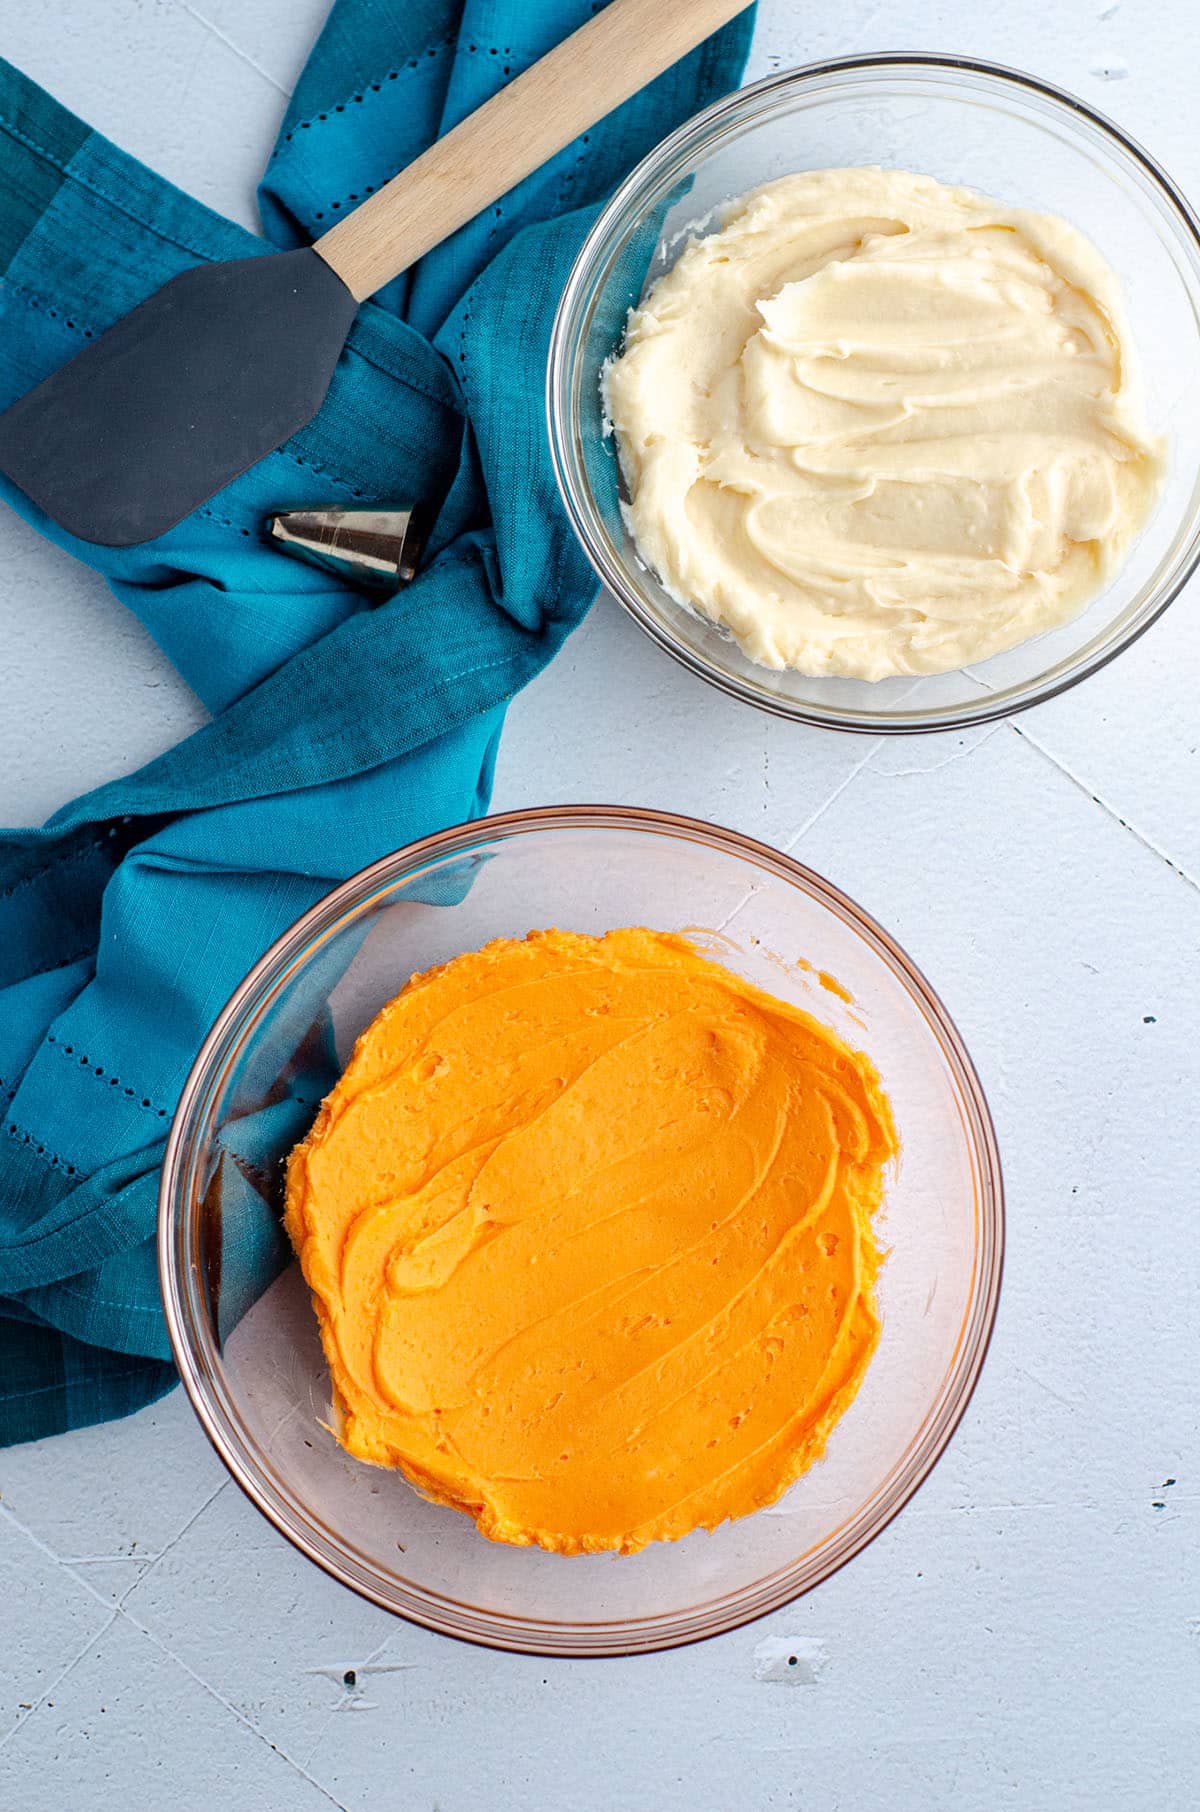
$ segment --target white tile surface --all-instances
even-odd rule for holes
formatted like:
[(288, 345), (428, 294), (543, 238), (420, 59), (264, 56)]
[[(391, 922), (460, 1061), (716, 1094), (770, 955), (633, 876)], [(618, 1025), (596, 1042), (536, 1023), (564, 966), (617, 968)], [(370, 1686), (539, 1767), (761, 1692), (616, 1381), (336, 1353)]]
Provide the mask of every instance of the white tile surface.
[(327, 1812), (338, 1801), (263, 1741), (252, 1727), (128, 1618), (118, 1614), (52, 1688), (0, 1750), (0, 1791), (5, 1803), (30, 1812), (64, 1812), (65, 1807), (185, 1808), (286, 1806), (290, 1812)]
[[(406, 1627), (332, 1586), (261, 1522), (223, 1475), (179, 1395), (127, 1422), (0, 1456), (0, 1802), (30, 1808), (312, 1808), (591, 1812), (844, 1812), (1185, 1806), (1200, 1799), (1200, 1482), (1195, 1380), (1200, 1366), (1194, 1131), (1200, 1003), (1200, 763), (1195, 699), (1200, 593), (1193, 589), (1119, 665), (1012, 727), (901, 743), (819, 736), (752, 716), (692, 682), (605, 604), (511, 712), (498, 777), (496, 807), (569, 799), (634, 801), (708, 815), (792, 848), (874, 910), (925, 966), (965, 1032), (989, 1089), (1005, 1152), (1011, 1219), (1006, 1293), (988, 1366), (963, 1428), (916, 1502), (852, 1565), (788, 1612), (700, 1648), (618, 1664), (551, 1663), (474, 1651)], [(3, 9), (2, 50), (123, 144), (237, 219), (252, 220), (252, 187), (325, 0), (47, 0)], [(137, 764), (199, 722), (199, 707), (98, 582), (6, 517), (0, 536), (7, 665), (0, 709), (0, 821), (33, 823), (82, 788)], [(1114, 113), (1200, 196), (1194, 90), (1200, 20), (1189, 0), (1019, 0), (987, 12), (964, 0), (825, 7), (764, 0), (752, 73), (813, 57), (889, 47), (955, 50), (1024, 64)], [(769, 1664), (782, 1644), (809, 1659), (798, 1686)]]
[(3, 1604), (5, 1641), (0, 1649), (0, 1753), (23, 1718), (53, 1689), (56, 1681), (109, 1623), (113, 1613), (81, 1586), (46, 1548), (9, 1514), (0, 1510), (0, 1600)]

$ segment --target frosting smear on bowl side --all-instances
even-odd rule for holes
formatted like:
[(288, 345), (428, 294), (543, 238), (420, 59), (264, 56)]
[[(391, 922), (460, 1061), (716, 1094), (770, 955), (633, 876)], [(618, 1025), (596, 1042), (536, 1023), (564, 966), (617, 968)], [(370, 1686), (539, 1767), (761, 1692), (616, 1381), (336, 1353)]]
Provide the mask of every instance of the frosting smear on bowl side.
[(1074, 616), (1118, 570), (1155, 503), (1164, 451), (1145, 423), (1117, 278), (1096, 249), (1070, 224), (912, 174), (869, 167), (804, 172), (775, 181), (730, 204), (717, 231), (691, 241), (630, 317), (622, 352), (605, 370), (605, 401), (630, 499), (625, 514), (640, 553), (671, 596), (730, 629), (749, 658), (768, 667), (868, 679), (948, 671), (988, 657)]
[(468, 1513), (488, 1538), (564, 1552), (633, 1551), (771, 1504), (816, 1458), (858, 1388), (880, 1335), (873, 1288), (881, 1257), (871, 1226), (896, 1142), (889, 1105), (872, 1064), (811, 1016), (756, 989), (677, 935), (630, 927), (598, 938), (553, 930), (495, 943), (414, 978), (361, 1035), (345, 1072), (288, 1165), (286, 1224), (314, 1297), (344, 1447), (360, 1458), (400, 1469), (430, 1498)]

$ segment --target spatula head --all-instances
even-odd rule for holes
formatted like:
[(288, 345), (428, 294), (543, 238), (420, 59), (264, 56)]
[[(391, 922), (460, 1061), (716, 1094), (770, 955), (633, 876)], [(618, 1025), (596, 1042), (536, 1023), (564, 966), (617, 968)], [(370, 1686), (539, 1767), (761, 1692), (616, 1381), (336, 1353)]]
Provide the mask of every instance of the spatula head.
[(162, 534), (304, 425), (318, 411), (358, 306), (349, 289), (314, 250), (304, 249), (197, 267), (177, 276), (0, 416), (0, 469), (71, 535), (106, 546), (130, 546)]

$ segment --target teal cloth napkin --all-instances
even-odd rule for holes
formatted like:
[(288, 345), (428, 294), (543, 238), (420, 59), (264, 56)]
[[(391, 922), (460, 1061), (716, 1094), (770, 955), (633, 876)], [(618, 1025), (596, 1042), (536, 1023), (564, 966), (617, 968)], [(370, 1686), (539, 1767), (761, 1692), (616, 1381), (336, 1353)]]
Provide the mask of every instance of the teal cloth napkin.
[[(331, 885), (395, 846), (486, 810), (505, 702), (549, 660), (585, 610), (595, 587), (555, 496), (541, 398), (550, 321), (570, 263), (599, 203), (660, 137), (739, 80), (752, 25), (749, 12), (541, 169), (361, 311), (321, 413), (307, 428), (171, 532), (136, 550), (105, 550), (67, 538), (0, 479), (6, 502), (106, 577), (214, 715), (210, 724), (154, 762), (67, 805), (41, 830), (0, 833), (0, 1442), (14, 1442), (130, 1412), (174, 1381), (158, 1292), (153, 1243), (157, 1175), (181, 1082), (211, 1021), (250, 964)], [(0, 63), (0, 408), (7, 405), (176, 272), (198, 261), (270, 250), (107, 143), (10, 66)], [(577, 0), (339, 0), (300, 79), (259, 192), (264, 233), (275, 248), (310, 240), (599, 7)], [(409, 589), (377, 608), (356, 590), (288, 561), (261, 540), (263, 515), (292, 505), (421, 497), (440, 504), (427, 567)], [(312, 1075), (232, 1152), (247, 1195), (233, 1295), (249, 1302), (278, 1259), (274, 1204), (255, 1152), (297, 1137), (329, 1079), (315, 1057)]]

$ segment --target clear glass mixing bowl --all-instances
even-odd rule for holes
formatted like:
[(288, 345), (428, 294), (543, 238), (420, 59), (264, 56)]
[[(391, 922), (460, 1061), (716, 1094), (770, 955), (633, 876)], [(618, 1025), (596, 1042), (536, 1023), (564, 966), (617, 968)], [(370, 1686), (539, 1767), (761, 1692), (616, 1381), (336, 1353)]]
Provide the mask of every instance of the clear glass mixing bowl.
[[(677, 130), (636, 167), (600, 216), (577, 257), (553, 327), (548, 373), (549, 434), (560, 490), (578, 536), (600, 579), (655, 641), (694, 672), (737, 698), (788, 718), (828, 727), (877, 733), (931, 731), (989, 721), (1050, 698), (1106, 664), (1148, 627), (1175, 597), (1200, 560), (1200, 221), (1167, 176), (1121, 129), (1071, 96), (1014, 70), (947, 57), (886, 55), (847, 59), (774, 75), (720, 101)], [(977, 666), (946, 675), (868, 682), (771, 671), (748, 662), (729, 635), (671, 599), (640, 560), (620, 515), (621, 486), (613, 440), (605, 434), (600, 369), (620, 343), (627, 310), (672, 261), (693, 227), (726, 202), (771, 179), (802, 169), (868, 164), (907, 169), (987, 192), (1006, 202), (1064, 216), (1091, 237), (1122, 279), (1153, 430), (1171, 437), (1170, 470), (1156, 511), (1123, 570), (1077, 619)]]
[[(512, 813), (444, 832), (386, 858), (339, 887), (300, 920), (254, 968), (220, 1015), (189, 1076), (170, 1134), (160, 1190), (159, 1258), (166, 1315), (180, 1374), (203, 1425), (235, 1479), (275, 1526), (331, 1575), (379, 1604), (433, 1629), (498, 1647), (559, 1655), (624, 1654), (662, 1648), (718, 1632), (779, 1607), (828, 1576), (885, 1526), (935, 1463), (965, 1407), (983, 1359), (997, 1305), (1003, 1242), (1002, 1181), (993, 1130), (979, 1081), (956, 1030), (925, 980), (880, 926), (814, 872), (746, 837), (692, 820), (625, 808), (570, 807)], [(803, 1005), (872, 1055), (892, 1096), (903, 1149), (887, 1190), (881, 1236), (890, 1250), (881, 1281), (882, 1341), (857, 1398), (833, 1433), (825, 1457), (769, 1511), (630, 1556), (565, 1557), (488, 1543), (463, 1514), (423, 1501), (401, 1476), (350, 1459), (329, 1434), (330, 1388), (310, 1302), (294, 1262), (248, 1310), (232, 1293), (222, 1256), (238, 1245), (241, 1193), (222, 1139), (246, 1114), (270, 1121), (319, 1046), (343, 1063), (357, 1035), (411, 974), (500, 936), (553, 925), (593, 933), (626, 924), (719, 931), (722, 960), (776, 995)], [(259, 1183), (277, 1202), (293, 1127), (255, 1168)], [(820, 984), (817, 970), (833, 974), (854, 998), (847, 1004)]]

